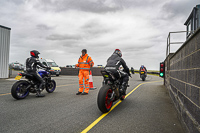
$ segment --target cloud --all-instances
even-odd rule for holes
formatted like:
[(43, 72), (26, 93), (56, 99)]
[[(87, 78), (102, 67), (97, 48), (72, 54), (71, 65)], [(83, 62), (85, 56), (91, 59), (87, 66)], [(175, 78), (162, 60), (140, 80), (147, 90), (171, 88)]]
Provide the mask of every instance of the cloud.
[(162, 18), (167, 19), (174, 19), (172, 18), (176, 19), (178, 17), (182, 17), (180, 16), (184, 17), (185, 20), (185, 17), (188, 17), (194, 6), (197, 6), (195, 5), (199, 4), (199, 2), (194, 0), (169, 0), (171, 1), (167, 1), (162, 7), (161, 10), (164, 14), (165, 12), (165, 15), (161, 16)]
[(94, 59), (95, 65), (100, 64), (105, 65), (107, 59), (113, 52), (117, 48), (121, 49), (124, 58), (129, 66), (137, 68), (142, 64), (146, 65), (148, 69), (158, 69), (159, 62), (165, 60), (166, 44), (166, 40), (167, 36), (170, 31), (176, 31), (185, 30), (184, 23), (193, 8), (198, 2), (195, 0), (168, 0), (164, 1), (156, 0), (146, 0), (142, 1), (134, 0), (58, 0), (60, 1), (52, 0), (9, 0), (5, 1), (0, 1), (1, 9), (1, 15), (0, 19), (1, 25), (3, 25), (11, 28), (10, 62), (15, 61), (24, 62), (29, 55), (29, 51), (33, 49), (39, 50), (42, 58), (53, 58), (60, 66), (64, 66), (68, 64), (76, 64), (83, 48), (87, 49), (90, 56)]
[(61, 35), (57, 34), (53, 34), (46, 37), (47, 40), (77, 40), (82, 39), (81, 36), (77, 35)]
[(53, 0), (40, 0), (40, 1), (35, 3), (34, 6), (34, 8), (38, 8), (45, 11), (53, 11), (60, 12), (70, 10), (76, 10), (88, 12), (99, 13), (114, 12), (122, 9), (121, 8), (121, 7), (114, 2), (109, 0), (75, 0), (77, 1), (71, 0), (61, 0), (57, 1)]
[(81, 29), (83, 33), (84, 38), (90, 39), (93, 38), (97, 38), (101, 36), (103, 36), (107, 34), (111, 34), (115, 29), (109, 26), (107, 26), (107, 24), (99, 22), (102, 21), (97, 19), (93, 19), (91, 20), (90, 20), (87, 22), (82, 26), (81, 25)]
[(50, 27), (44, 24), (40, 24), (36, 25), (36, 29), (37, 28), (40, 30), (49, 30), (53, 28), (54, 27)]

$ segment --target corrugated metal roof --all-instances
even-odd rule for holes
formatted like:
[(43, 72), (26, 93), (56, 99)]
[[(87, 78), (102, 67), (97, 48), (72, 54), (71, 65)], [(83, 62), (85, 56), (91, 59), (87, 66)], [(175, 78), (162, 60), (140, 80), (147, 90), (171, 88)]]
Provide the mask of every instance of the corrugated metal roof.
[(11, 30), (11, 28), (0, 25), (1, 28), (5, 28), (6, 29)]

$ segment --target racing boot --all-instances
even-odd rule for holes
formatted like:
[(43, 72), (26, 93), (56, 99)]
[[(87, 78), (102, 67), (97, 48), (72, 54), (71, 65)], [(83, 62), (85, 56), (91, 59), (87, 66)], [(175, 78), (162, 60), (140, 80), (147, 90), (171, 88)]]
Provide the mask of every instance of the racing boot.
[(36, 97), (45, 97), (45, 95), (43, 93), (42, 95), (40, 91), (37, 91), (36, 93)]
[(36, 91), (36, 97), (44, 97), (46, 95), (42, 94), (41, 93), (40, 88), (37, 88)]
[(122, 94), (122, 95), (126, 95), (127, 83), (123, 82), (125, 83), (122, 83), (122, 85), (120, 91)]

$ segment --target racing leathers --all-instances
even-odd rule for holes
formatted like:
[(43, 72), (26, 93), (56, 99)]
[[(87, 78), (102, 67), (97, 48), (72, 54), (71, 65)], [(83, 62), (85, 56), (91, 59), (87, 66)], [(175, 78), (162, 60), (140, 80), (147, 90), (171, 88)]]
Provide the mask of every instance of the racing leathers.
[[(123, 82), (122, 84), (122, 88), (119, 90), (125, 95), (129, 79), (130, 73), (129, 69), (125, 62), (118, 54), (114, 53), (108, 58), (107, 62), (107, 66), (106, 64), (105, 69), (111, 71), (117, 79), (118, 78), (122, 78)], [(122, 65), (124, 69), (123, 71), (119, 69), (121, 65)]]
[(141, 78), (141, 72), (145, 72), (145, 76), (147, 77), (147, 71), (146, 67), (142, 66), (144, 67), (140, 67), (139, 72)]
[(40, 83), (39, 87), (36, 87), (37, 90), (35, 91), (37, 92), (36, 95), (37, 96), (45, 96), (43, 95), (40, 94), (40, 90), (45, 83), (41, 76), (39, 75), (37, 71), (37, 67), (39, 66), (43, 68), (50, 68), (46, 66), (41, 63), (38, 58), (32, 57), (29, 58), (27, 58), (26, 63), (26, 72), (34, 76)]

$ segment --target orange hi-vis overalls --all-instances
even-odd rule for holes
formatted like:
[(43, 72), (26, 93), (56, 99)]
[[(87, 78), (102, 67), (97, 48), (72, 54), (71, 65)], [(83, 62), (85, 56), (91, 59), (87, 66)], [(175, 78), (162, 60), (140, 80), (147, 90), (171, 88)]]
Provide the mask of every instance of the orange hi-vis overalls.
[(90, 67), (93, 67), (94, 63), (91, 57), (89, 56), (88, 55), (88, 54), (83, 55), (85, 56), (80, 56), (79, 61), (78, 59), (78, 64), (76, 64), (76, 67), (79, 67), (79, 92), (83, 92), (84, 86), (83, 82), (83, 78), (84, 78), (85, 84), (85, 88), (84, 92), (87, 93), (89, 92), (89, 73)]

